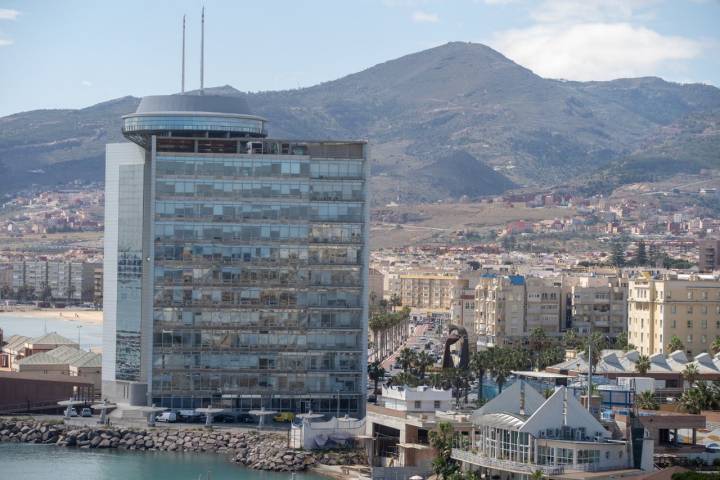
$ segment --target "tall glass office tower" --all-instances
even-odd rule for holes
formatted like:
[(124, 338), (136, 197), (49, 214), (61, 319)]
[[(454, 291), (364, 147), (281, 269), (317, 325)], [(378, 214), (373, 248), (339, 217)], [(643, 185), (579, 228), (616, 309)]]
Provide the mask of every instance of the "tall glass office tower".
[(367, 274), (368, 268), (367, 143), (360, 141), (303, 141), (267, 139), (266, 120), (248, 113), (248, 106), (242, 98), (207, 95), (174, 95), (143, 98), (136, 113), (123, 117), (123, 133), (131, 143), (107, 145), (106, 166), (105, 309), (103, 370), (103, 395), (120, 403), (135, 405), (155, 404), (172, 408), (191, 408), (209, 405), (245, 410), (262, 407), (278, 410), (364, 415), (367, 341)]

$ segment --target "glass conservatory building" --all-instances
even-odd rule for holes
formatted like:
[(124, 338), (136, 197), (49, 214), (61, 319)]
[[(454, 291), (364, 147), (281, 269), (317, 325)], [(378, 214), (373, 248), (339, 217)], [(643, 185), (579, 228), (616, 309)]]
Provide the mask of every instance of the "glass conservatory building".
[(106, 161), (105, 310), (103, 370), (103, 396), (120, 403), (185, 409), (211, 405), (244, 411), (262, 407), (285, 411), (364, 415), (367, 332), (367, 171), (367, 144), (361, 141), (302, 141), (268, 139), (265, 119), (248, 114), (248, 106), (241, 98), (206, 95), (174, 95), (143, 98), (136, 113), (123, 117), (123, 133), (132, 143), (108, 144)]

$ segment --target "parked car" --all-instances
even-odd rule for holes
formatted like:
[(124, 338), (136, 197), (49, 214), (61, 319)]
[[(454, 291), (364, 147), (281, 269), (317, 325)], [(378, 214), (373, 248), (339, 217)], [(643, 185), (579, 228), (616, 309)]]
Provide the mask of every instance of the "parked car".
[(177, 420), (177, 416), (175, 412), (169, 411), (165, 411), (167, 412), (163, 412), (154, 419), (158, 422), (171, 423), (175, 423)]
[(81, 410), (81, 417), (86, 417), (84, 418), (91, 417), (92, 417), (92, 412), (90, 408), (89, 408), (86, 407)]
[(202, 419), (200, 418), (203, 416), (193, 410), (179, 410), (176, 414), (178, 421), (186, 423), (200, 423)]
[(213, 420), (214, 422), (221, 423), (234, 423), (237, 421), (236, 416), (230, 413), (220, 413), (215, 415), (214, 414)]
[(242, 413), (237, 415), (237, 421), (240, 423), (257, 423), (257, 418), (247, 413)]
[(73, 407), (69, 409), (69, 417), (77, 417), (78, 415), (77, 410)]
[(274, 419), (275, 422), (283, 423), (284, 422), (292, 422), (294, 419), (294, 414), (291, 412), (281, 412), (275, 416)]

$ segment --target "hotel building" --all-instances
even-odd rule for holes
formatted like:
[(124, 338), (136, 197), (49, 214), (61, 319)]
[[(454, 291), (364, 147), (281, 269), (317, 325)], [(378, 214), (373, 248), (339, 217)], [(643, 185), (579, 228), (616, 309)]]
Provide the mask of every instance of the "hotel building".
[(367, 209), (367, 143), (360, 141), (304, 141), (267, 138), (266, 120), (250, 114), (247, 103), (239, 97), (183, 95), (145, 97), (135, 113), (123, 117), (121, 130), (130, 143), (107, 145), (105, 230), (103, 395), (123, 404), (189, 408), (211, 405), (243, 410), (262, 407), (285, 411), (339, 412), (362, 417), (365, 409), (368, 293)]

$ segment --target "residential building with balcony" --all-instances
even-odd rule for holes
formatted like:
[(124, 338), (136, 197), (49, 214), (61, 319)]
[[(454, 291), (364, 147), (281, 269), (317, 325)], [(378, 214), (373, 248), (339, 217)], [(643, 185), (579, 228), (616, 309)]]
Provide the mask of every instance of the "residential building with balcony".
[(689, 275), (669, 274), (653, 277), (647, 273), (629, 281), (628, 306), (628, 341), (635, 345), (640, 353), (647, 355), (669, 353), (667, 347), (672, 337), (677, 336), (683, 344), (687, 355), (691, 356), (710, 351), (710, 347), (714, 339), (720, 335), (720, 280), (717, 276), (693, 274)]
[(435, 310), (446, 310), (451, 307), (452, 295), (453, 290), (459, 287), (468, 286), (468, 279), (459, 278), (456, 274), (444, 274), (433, 272), (413, 272), (399, 275), (400, 285), (400, 295), (403, 306), (408, 306), (412, 308)]
[(628, 279), (624, 277), (592, 276), (585, 277), (571, 277), (566, 284), (570, 284), (571, 307), (570, 326), (581, 335), (586, 335), (591, 332), (598, 332), (610, 337), (615, 337), (619, 334), (627, 331), (627, 291)]
[(698, 267), (701, 272), (711, 272), (720, 269), (720, 239), (706, 239), (698, 241)]

